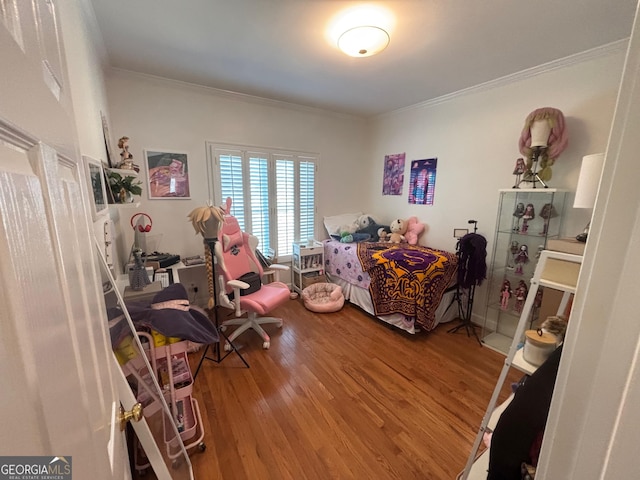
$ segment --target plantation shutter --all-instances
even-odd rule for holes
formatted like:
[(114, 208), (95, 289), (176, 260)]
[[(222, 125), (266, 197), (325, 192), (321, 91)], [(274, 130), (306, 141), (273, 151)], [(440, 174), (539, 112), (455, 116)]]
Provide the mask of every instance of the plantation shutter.
[(220, 173), (220, 185), (222, 204), (230, 196), (232, 200), (231, 214), (236, 217), (242, 230), (245, 231), (246, 227), (245, 214), (244, 188), (243, 179), (243, 164), (241, 151), (227, 151), (229, 152), (219, 151), (218, 158)]
[(227, 196), (232, 198), (231, 214), (237, 218), (242, 230), (255, 235), (259, 240), (259, 248), (264, 251), (272, 249), (278, 257), (285, 261), (292, 253), (292, 245), (295, 240), (305, 242), (311, 238), (315, 238), (315, 187), (317, 160), (315, 156), (246, 149), (241, 146), (227, 146), (208, 144), (211, 169), (210, 194), (216, 203), (224, 205)]
[(281, 157), (276, 159), (276, 199), (277, 237), (277, 251), (280, 256), (292, 254), (292, 244), (295, 239), (295, 165), (292, 157)]
[(311, 238), (315, 238), (315, 163), (314, 159), (307, 157), (301, 157), (299, 164), (299, 223), (299, 239), (303, 241)]
[(268, 155), (256, 153), (249, 153), (249, 189), (250, 195), (248, 199), (249, 210), (248, 214), (251, 220), (250, 224), (246, 229), (259, 239), (259, 243), (258, 248), (263, 251), (267, 251), (271, 247), (270, 234), (269, 209), (269, 192)]

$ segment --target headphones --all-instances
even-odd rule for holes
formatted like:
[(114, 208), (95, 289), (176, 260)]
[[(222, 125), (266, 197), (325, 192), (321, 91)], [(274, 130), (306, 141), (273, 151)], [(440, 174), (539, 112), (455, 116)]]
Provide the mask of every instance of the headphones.
[(146, 233), (146, 232), (150, 232), (152, 227), (152, 223), (153, 223), (151, 218), (148, 214), (140, 212), (135, 214), (131, 217), (131, 218), (130, 222), (131, 226), (135, 231), (136, 227), (134, 224), (134, 220), (135, 221), (137, 217), (145, 217), (148, 219), (149, 223), (148, 225), (143, 225), (141, 224), (137, 226), (139, 232)]

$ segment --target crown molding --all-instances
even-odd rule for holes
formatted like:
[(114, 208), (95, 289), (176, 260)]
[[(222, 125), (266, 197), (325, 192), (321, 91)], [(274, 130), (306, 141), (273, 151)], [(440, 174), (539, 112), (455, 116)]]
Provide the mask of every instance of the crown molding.
[(456, 98), (471, 94), (483, 92), (525, 80), (536, 76), (584, 62), (626, 51), (628, 45), (629, 39), (627, 38), (622, 40), (616, 41), (582, 52), (527, 69), (470, 87), (422, 102), (388, 112), (375, 116), (375, 118), (382, 118), (410, 111), (429, 107), (444, 103)]
[(160, 85), (177, 87), (212, 96), (259, 105), (287, 109), (307, 113), (317, 114), (346, 119), (358, 119), (363, 120), (362, 116), (329, 110), (278, 100), (211, 87), (149, 74), (132, 71), (115, 67), (109, 67), (108, 73), (121, 76), (137, 78)]

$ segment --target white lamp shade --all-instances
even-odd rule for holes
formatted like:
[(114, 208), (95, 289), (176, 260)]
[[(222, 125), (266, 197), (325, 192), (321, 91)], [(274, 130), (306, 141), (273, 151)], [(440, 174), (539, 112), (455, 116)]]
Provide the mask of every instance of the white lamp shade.
[(353, 57), (366, 57), (374, 55), (385, 49), (389, 43), (389, 34), (384, 30), (375, 26), (358, 26), (350, 29), (344, 32), (338, 39), (338, 47), (346, 54)]
[(573, 208), (592, 208), (594, 207), (603, 167), (604, 161), (604, 153), (586, 155), (583, 158), (574, 201)]

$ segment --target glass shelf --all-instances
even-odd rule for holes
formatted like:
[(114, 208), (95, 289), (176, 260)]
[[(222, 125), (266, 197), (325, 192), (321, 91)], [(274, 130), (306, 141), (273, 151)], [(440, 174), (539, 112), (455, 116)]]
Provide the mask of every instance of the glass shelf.
[[(559, 238), (561, 224), (564, 208), (566, 192), (556, 189), (503, 189), (499, 191), (499, 203), (491, 264), (487, 291), (486, 312), (481, 340), (489, 347), (506, 354), (515, 333), (520, 314), (514, 309), (515, 297), (518, 288), (524, 288), (520, 295), (526, 298), (537, 263), (540, 252), (545, 249), (549, 239)], [(501, 308), (501, 295), (505, 281), (512, 291), (506, 309)], [(530, 325), (535, 322), (538, 309), (533, 309)]]

